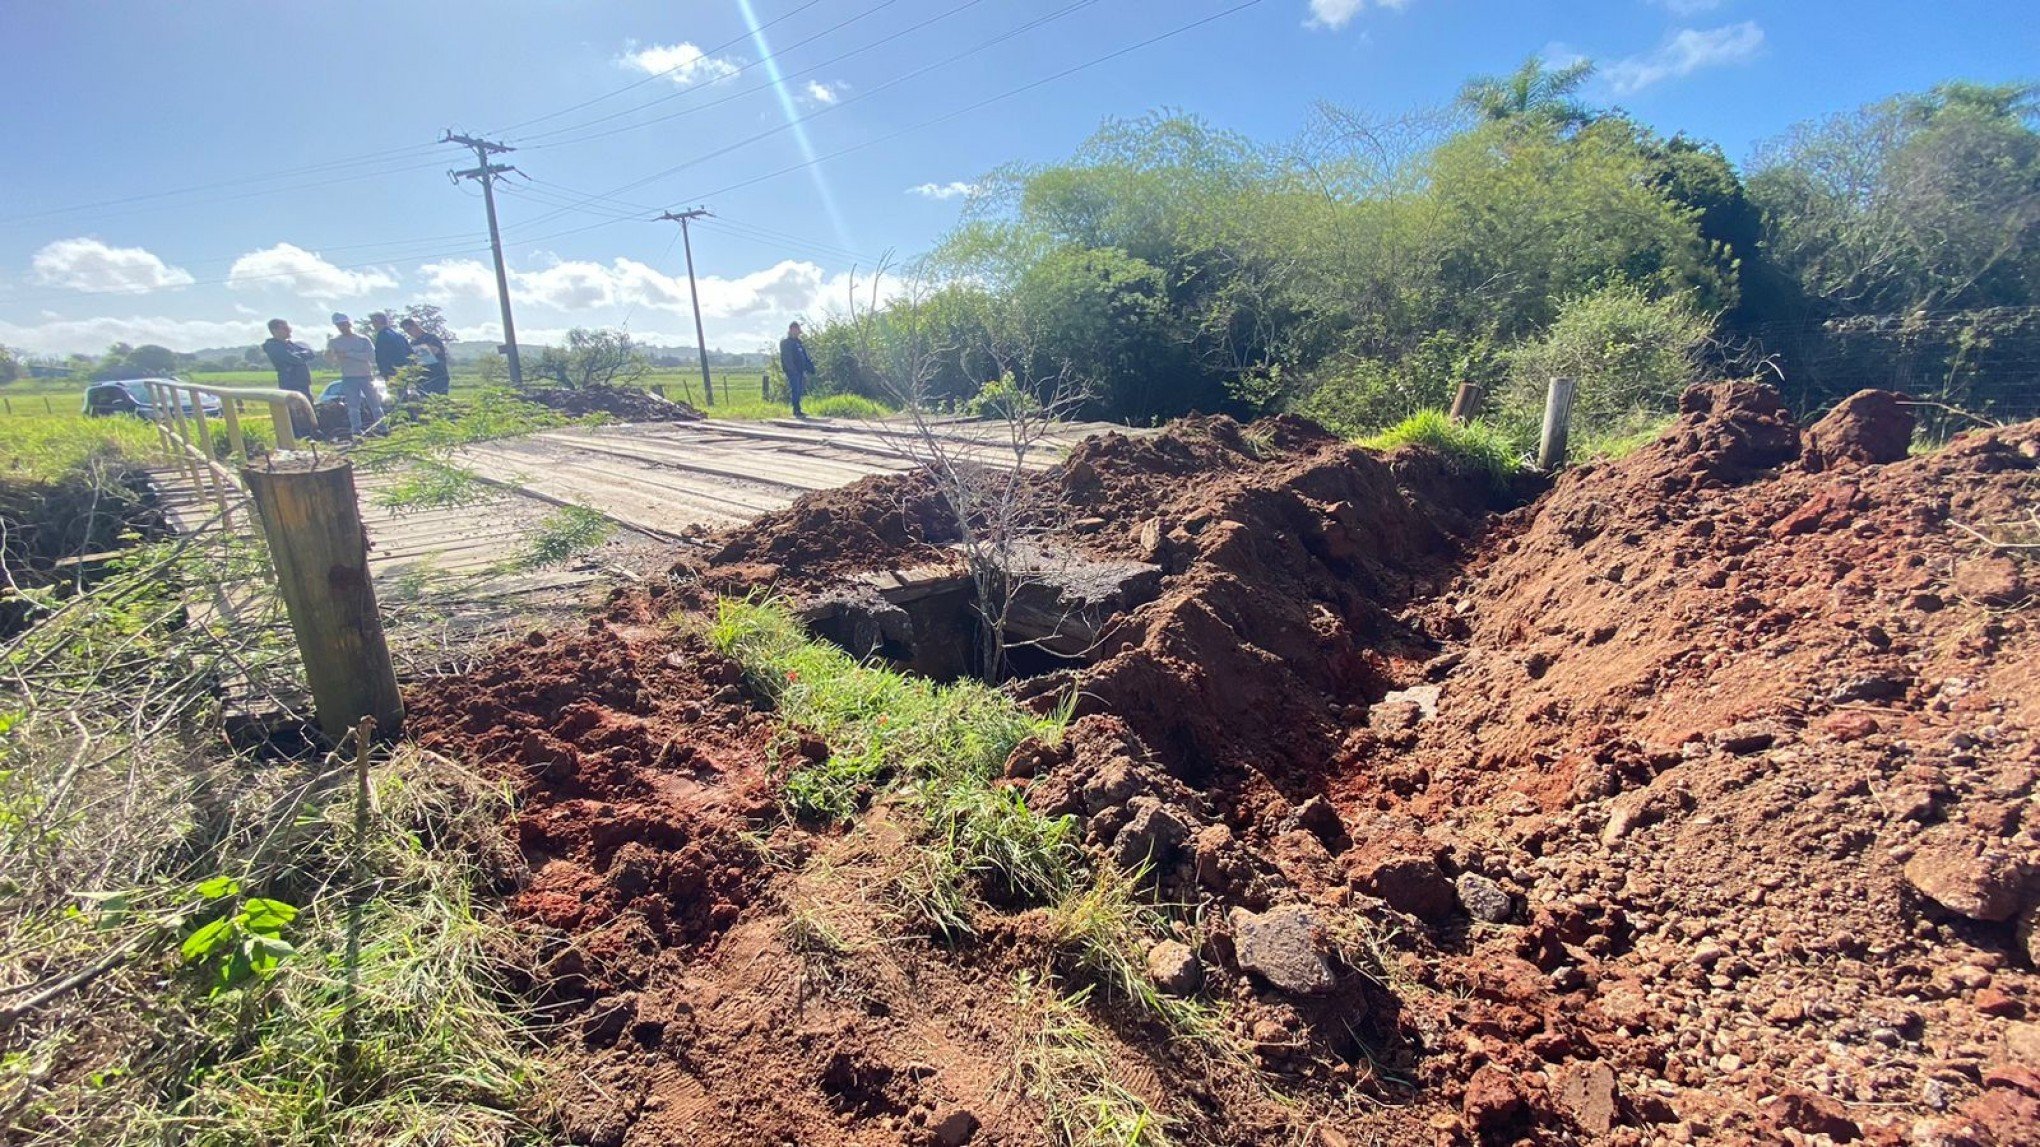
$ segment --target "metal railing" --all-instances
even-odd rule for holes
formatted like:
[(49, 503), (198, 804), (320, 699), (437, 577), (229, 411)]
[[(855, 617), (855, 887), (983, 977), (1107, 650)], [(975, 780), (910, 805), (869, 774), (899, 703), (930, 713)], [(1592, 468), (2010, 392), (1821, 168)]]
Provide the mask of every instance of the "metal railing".
[[(298, 448), (297, 418), (301, 415), (307, 427), (317, 427), (316, 413), (310, 401), (300, 393), (279, 389), (218, 386), (173, 380), (147, 380), (153, 417), (167, 455), (184, 470), (198, 493), (211, 496), (218, 505), (224, 520), (231, 521), (233, 509), (248, 498), (240, 479), (228, 463), (247, 463), (249, 456), (241, 419), (243, 403), (261, 403), (267, 407), (279, 451)], [(219, 399), (219, 418), (226, 432), (228, 448), (224, 461), (220, 456), (203, 395)]]

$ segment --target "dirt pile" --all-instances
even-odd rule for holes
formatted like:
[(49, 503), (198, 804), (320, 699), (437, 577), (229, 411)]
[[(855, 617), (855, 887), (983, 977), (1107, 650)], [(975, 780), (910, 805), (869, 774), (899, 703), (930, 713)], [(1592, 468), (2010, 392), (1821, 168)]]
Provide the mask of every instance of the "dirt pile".
[[(1689, 392), (1675, 426), (1630, 458), (1568, 470), (1534, 505), (1486, 520), (1491, 487), (1420, 450), (1376, 458), (1297, 421), (1186, 421), (1159, 435), (1095, 438), (1036, 483), (1069, 510), (1056, 540), (1097, 557), (1148, 561), (1163, 570), (1160, 594), (1114, 622), (1087, 666), (1013, 687), (1041, 701), (1077, 688), (1085, 713), (1061, 747), (1015, 752), (1005, 780), (1038, 811), (1068, 816), (1092, 856), (1140, 869), (1162, 903), (1189, 906), (1145, 958), (1154, 982), (1216, 1005), (1257, 1072), (1201, 1061), (1151, 1025), (1106, 1009), (1112, 1077), (1161, 1103), (1179, 1143), (1849, 1142), (2006, 1146), (2040, 1139), (2040, 805), (2040, 648), (2030, 620), (2040, 577), (2026, 551), (1996, 549), (2040, 498), (2040, 423), (1972, 435), (1920, 457), (1894, 457), (1896, 401), (1864, 397), (1802, 435), (1770, 390), (1723, 383)], [(924, 489), (884, 478), (821, 496), (717, 539), (671, 590), (621, 602), (586, 632), (516, 648), (413, 701), (422, 737), (503, 769), (528, 802), (515, 825), (533, 876), (514, 904), (528, 926), (567, 941), (535, 982), (580, 1007), (565, 1054), (588, 1083), (563, 1101), (576, 1142), (1044, 1143), (1043, 1109), (1014, 1073), (1029, 1003), (1004, 993), (1018, 971), (1059, 965), (1040, 910), (987, 913), (955, 948), (907, 934), (879, 895), (912, 851), (883, 801), (840, 834), (788, 827), (771, 810), (777, 775), (827, 747), (776, 731), (728, 662), (651, 619), (755, 584), (818, 590), (852, 572), (924, 565), (947, 537)]]
[(573, 417), (584, 417), (597, 414), (604, 415), (615, 421), (631, 423), (700, 421), (706, 416), (686, 403), (675, 402), (655, 393), (633, 387), (604, 385), (583, 387), (537, 387), (518, 392), (521, 399)]
[[(1874, 441), (1847, 421), (1883, 400), (1854, 401), (1808, 437), (1824, 449), (1809, 465), (1762, 470), (1793, 455), (1770, 394), (1726, 385), (1690, 395), (1684, 418), (1659, 441), (1620, 463), (1568, 472), (1548, 497), (1502, 523), (1462, 582), (1409, 615), (1440, 639), (1441, 655), (1398, 678), (1436, 686), (1435, 715), (1356, 733), (1333, 769), (1335, 799), (1357, 841), (1402, 838), (1444, 878), (1485, 880), (1509, 898), (1506, 926), (1460, 925), (1464, 912), (1436, 913), (1417, 981), (1473, 1000), (1411, 1011), (1429, 1036), (1424, 1081), (1460, 1099), (1466, 1129), (1493, 1140), (1585, 1129), (1624, 1142), (1646, 1133), (1743, 1141), (1813, 1135), (1917, 1143), (2029, 1143), (2040, 1129), (2033, 934), (2008, 918), (2035, 903), (2040, 814), (2034, 803), (2040, 655), (2030, 619), (2033, 568), (1968, 533), (2019, 521), (2040, 491), (2040, 424), (1969, 435), (1930, 455), (1880, 466), (1830, 443)], [(1370, 847), (1362, 845), (1358, 886), (1387, 895)], [(1577, 1114), (1583, 1073), (1596, 1080), (1593, 1118)]]

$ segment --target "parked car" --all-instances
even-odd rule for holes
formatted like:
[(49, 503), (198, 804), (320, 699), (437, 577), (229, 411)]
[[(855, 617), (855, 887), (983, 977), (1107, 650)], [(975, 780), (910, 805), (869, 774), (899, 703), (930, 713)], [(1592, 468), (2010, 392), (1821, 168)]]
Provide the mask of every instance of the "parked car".
[[(128, 414), (151, 419), (156, 415), (155, 400), (148, 383), (175, 383), (174, 379), (153, 378), (142, 379), (105, 381), (92, 384), (85, 392), (83, 400), (83, 413), (88, 416), (107, 416)], [(197, 394), (196, 408), (193, 402), (193, 392), (186, 391), (180, 405), (183, 413), (189, 417), (201, 409), (207, 417), (221, 416), (223, 408), (221, 400), (212, 394)]]
[[(324, 406), (337, 403), (344, 404), (344, 395), (341, 380), (336, 379), (326, 384), (320, 391), (315, 401), (315, 405)], [(388, 388), (379, 380), (372, 380), (372, 385), (379, 400), (387, 406), (390, 401)]]

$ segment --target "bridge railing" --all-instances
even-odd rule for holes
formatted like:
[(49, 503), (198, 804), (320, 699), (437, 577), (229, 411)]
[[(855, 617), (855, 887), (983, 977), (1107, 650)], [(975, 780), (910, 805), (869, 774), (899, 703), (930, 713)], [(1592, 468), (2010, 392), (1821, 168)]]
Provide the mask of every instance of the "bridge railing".
[[(249, 495), (232, 465), (249, 461), (248, 440), (242, 425), (243, 404), (265, 407), (280, 451), (299, 448), (297, 425), (316, 426), (316, 413), (310, 401), (300, 393), (279, 389), (220, 386), (165, 379), (147, 380), (154, 420), (166, 453), (191, 479), (194, 489), (213, 498), (224, 517), (230, 520), (235, 509), (245, 503)], [(208, 396), (219, 399), (219, 419), (226, 433), (227, 451), (222, 458), (204, 399)]]

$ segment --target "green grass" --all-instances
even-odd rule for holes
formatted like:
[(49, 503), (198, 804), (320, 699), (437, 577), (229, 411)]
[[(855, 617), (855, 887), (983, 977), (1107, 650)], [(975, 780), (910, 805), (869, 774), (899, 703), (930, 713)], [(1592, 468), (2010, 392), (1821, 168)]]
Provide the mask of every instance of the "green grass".
[(1633, 418), (1619, 425), (1598, 431), (1590, 431), (1570, 444), (1569, 453), (1575, 461), (1601, 460), (1612, 461), (1621, 459), (1654, 441), (1677, 419), (1675, 415)]
[(935, 843), (918, 873), (936, 931), (953, 935), (968, 931), (964, 890), (973, 880), (994, 886), (1004, 895), (1039, 901), (1054, 900), (1075, 885), (1078, 857), (1071, 818), (1046, 818), (1030, 810), (1018, 793), (993, 786), (1013, 748), (1029, 738), (1057, 742), (1071, 718), (1068, 707), (1046, 717), (1030, 714), (994, 688), (968, 681), (944, 685), (858, 661), (838, 647), (812, 639), (783, 608), (767, 602), (725, 600), (707, 632), (712, 645), (741, 663), (752, 686), (775, 703), (786, 722), (812, 731), (832, 747), (828, 760), (796, 770), (786, 778), (784, 801), (793, 815), (828, 821), (848, 818), (879, 792), (896, 791), (922, 814), (925, 839)]
[(40, 482), (56, 481), (77, 468), (116, 457), (139, 461), (161, 450), (157, 431), (151, 423), (129, 417), (87, 418), (74, 408), (55, 414), (0, 418), (0, 476)]
[(1360, 440), (1361, 446), (1383, 452), (1407, 445), (1421, 445), (1437, 451), (1466, 469), (1485, 475), (1497, 485), (1506, 483), (1522, 466), (1521, 459), (1509, 436), (1499, 429), (1479, 420), (1465, 425), (1454, 423), (1444, 411), (1423, 410), (1396, 425)]
[(1049, 983), (1024, 975), (1017, 979), (1012, 999), (1024, 1023), (1013, 1066), (1022, 1085), (1046, 1110), (1051, 1141), (1066, 1147), (1167, 1147), (1166, 1122), (1140, 1095), (1118, 1082), (1098, 1030), (1085, 1015), (1088, 989), (1065, 995)]

